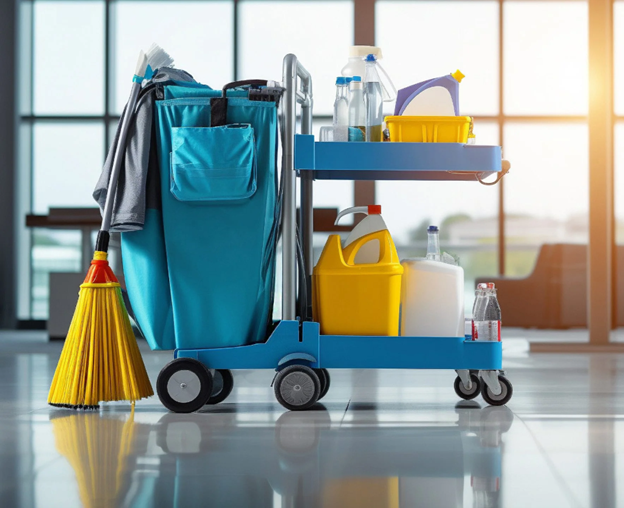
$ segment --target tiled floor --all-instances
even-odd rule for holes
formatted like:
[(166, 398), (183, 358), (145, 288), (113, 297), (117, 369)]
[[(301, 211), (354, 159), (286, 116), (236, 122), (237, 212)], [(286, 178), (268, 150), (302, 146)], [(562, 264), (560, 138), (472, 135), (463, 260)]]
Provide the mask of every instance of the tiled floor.
[[(91, 413), (56, 410), (45, 405), (47, 391), (61, 345), (41, 343), (37, 334), (0, 334), (0, 507), (171, 507), (415, 507), (434, 508), (477, 507), (624, 507), (624, 355), (529, 355), (525, 342), (511, 339), (505, 343), (505, 367), (516, 392), (508, 407), (486, 407), (483, 401), (459, 402), (453, 390), (454, 373), (430, 371), (332, 371), (332, 388), (322, 403), (309, 412), (288, 413), (276, 402), (271, 388), (272, 372), (235, 371), (235, 390), (223, 404), (187, 416), (168, 413), (156, 398), (138, 403), (133, 416), (128, 405), (109, 405)], [(171, 354), (144, 351), (144, 357), (153, 382)]]

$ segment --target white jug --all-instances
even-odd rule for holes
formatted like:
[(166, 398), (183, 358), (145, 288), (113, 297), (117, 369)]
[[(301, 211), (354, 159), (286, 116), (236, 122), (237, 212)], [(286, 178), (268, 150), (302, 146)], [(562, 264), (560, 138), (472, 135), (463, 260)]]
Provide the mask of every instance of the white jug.
[(463, 268), (451, 264), (420, 258), (402, 260), (401, 264), (404, 268), (402, 283), (401, 313), (400, 336), (435, 337), (464, 337), (464, 273)]

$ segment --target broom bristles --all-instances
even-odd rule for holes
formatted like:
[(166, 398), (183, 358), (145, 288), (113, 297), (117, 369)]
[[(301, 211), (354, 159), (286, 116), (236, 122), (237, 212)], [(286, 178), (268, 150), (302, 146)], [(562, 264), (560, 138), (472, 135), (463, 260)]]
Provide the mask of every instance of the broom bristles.
[(101, 401), (136, 401), (154, 394), (137, 344), (123, 300), (119, 283), (108, 265), (105, 254), (97, 251), (84, 283), (81, 287), (76, 308), (49, 393), (48, 403), (54, 406), (84, 409), (96, 409)]

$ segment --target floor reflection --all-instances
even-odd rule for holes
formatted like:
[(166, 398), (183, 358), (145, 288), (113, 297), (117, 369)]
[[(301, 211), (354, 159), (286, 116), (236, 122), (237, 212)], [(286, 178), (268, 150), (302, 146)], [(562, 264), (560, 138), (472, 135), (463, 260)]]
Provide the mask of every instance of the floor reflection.
[(342, 423), (320, 406), (311, 411), (283, 413), (275, 422), (241, 421), (235, 412), (200, 414), (166, 414), (154, 423), (137, 423), (143, 415), (137, 414), (55, 412), (51, 418), (57, 450), (74, 469), (82, 503), (88, 507), (133, 506), (324, 507), (478, 507), (497, 507), (502, 480), (501, 457), (504, 435), (513, 424), (513, 414), (505, 407), (480, 407), (473, 402), (456, 405), (456, 422), (421, 425)]

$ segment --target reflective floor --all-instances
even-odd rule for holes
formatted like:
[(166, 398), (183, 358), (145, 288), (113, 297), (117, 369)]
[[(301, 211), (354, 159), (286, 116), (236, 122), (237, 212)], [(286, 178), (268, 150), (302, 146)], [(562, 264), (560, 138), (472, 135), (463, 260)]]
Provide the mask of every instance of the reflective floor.
[[(99, 412), (74, 412), (46, 407), (47, 389), (60, 352), (60, 345), (40, 343), (35, 335), (0, 334), (0, 506), (5, 507), (207, 507), (415, 507), (438, 508), (471, 507), (624, 507), (624, 355), (529, 355), (525, 341), (505, 342), (505, 368), (516, 392), (508, 407), (486, 407), (482, 399), (459, 403), (452, 387), (455, 373), (431, 371), (332, 371), (332, 386), (326, 398), (309, 412), (287, 413), (275, 400), (271, 387), (272, 373), (264, 371), (234, 372), (235, 390), (224, 403), (187, 416), (168, 413), (156, 398), (138, 403), (133, 414), (127, 404), (103, 406)], [(170, 355), (144, 350), (144, 357), (153, 382)]]

